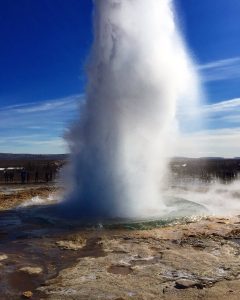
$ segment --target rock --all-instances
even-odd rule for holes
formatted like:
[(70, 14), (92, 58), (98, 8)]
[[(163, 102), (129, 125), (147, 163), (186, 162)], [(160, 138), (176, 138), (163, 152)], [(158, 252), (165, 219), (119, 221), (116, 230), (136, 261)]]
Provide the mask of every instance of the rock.
[(22, 298), (29, 299), (33, 296), (33, 293), (30, 291), (26, 291), (22, 293)]
[(133, 272), (133, 269), (130, 267), (126, 265), (113, 265), (111, 266), (106, 270), (110, 273), (118, 275), (127, 275)]
[(56, 245), (60, 248), (64, 250), (71, 250), (76, 251), (83, 248), (86, 244), (86, 240), (78, 238), (80, 239), (76, 240), (71, 241), (73, 240), (67, 241), (69, 240), (58, 241), (57, 240)]
[(199, 285), (199, 282), (197, 281), (185, 279), (180, 279), (175, 282), (175, 287), (178, 289), (185, 289), (195, 287)]
[(22, 268), (18, 271), (24, 272), (30, 275), (37, 275), (41, 273), (42, 273), (43, 269), (40, 267), (24, 267)]
[(167, 286), (165, 286), (162, 291), (163, 291), (163, 295), (164, 294), (168, 291), (169, 287)]
[(5, 254), (1, 254), (3, 255), (0, 255), (0, 261), (7, 259), (9, 257)]

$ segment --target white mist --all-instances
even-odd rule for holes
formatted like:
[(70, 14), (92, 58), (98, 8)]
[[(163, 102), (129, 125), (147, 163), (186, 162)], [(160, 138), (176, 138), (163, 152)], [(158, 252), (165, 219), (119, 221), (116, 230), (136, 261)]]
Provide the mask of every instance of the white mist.
[(176, 110), (178, 105), (187, 107), (194, 106), (198, 98), (198, 80), (191, 59), (182, 39), (175, 17), (171, 0), (96, 0), (94, 15), (94, 40), (88, 70), (88, 85), (86, 93), (86, 102), (78, 122), (72, 129), (69, 136), (69, 144), (71, 152), (71, 162), (73, 189), (68, 196), (68, 200), (71, 205), (71, 209), (80, 215), (102, 217), (139, 217), (160, 214), (164, 207), (161, 195), (161, 185), (166, 174), (167, 164), (167, 158), (174, 152), (171, 148), (176, 137)]

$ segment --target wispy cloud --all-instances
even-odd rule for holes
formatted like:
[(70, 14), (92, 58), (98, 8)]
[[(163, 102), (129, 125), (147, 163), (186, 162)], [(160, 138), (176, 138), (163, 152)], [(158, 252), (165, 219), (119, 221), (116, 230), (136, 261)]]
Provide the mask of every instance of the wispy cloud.
[[(208, 156), (216, 156), (231, 157), (240, 156), (240, 98), (227, 100), (212, 104), (203, 105), (196, 110), (187, 114), (182, 111), (180, 112), (179, 117), (180, 124), (183, 123), (182, 130), (180, 136), (180, 143), (176, 155), (180, 155), (193, 157)], [(196, 131), (193, 129), (197, 120), (202, 121)]]
[(233, 99), (227, 100), (212, 104), (208, 105), (205, 105), (203, 108), (204, 111), (211, 113), (221, 112), (223, 113), (231, 111), (238, 109), (240, 109), (240, 98), (237, 98)]
[[(84, 95), (74, 95), (69, 97), (44, 101), (40, 103), (32, 103), (3, 107), (0, 108), (0, 152), (37, 153), (62, 153), (68, 151), (67, 146), (63, 138), (64, 132), (77, 117), (80, 109), (80, 103), (84, 103)], [(183, 110), (179, 114), (179, 119), (187, 124), (186, 129), (182, 132), (179, 146), (176, 150), (176, 155), (180, 155), (196, 157), (203, 156), (223, 156), (227, 157), (240, 156), (240, 98), (237, 98), (201, 106), (198, 111), (188, 112), (188, 116)], [(194, 125), (197, 119), (201, 119), (201, 126), (195, 130)]]
[(198, 69), (204, 81), (208, 82), (215, 81), (219, 81), (233, 79), (240, 78), (240, 57), (232, 57), (234, 58), (230, 58), (209, 62), (198, 66)]
[(240, 147), (239, 143), (240, 139), (240, 127), (228, 129), (228, 128), (209, 130), (205, 130), (190, 134), (183, 134), (180, 139), (180, 142), (176, 151), (176, 154), (179, 155), (193, 157), (213, 156), (230, 157), (240, 157)]
[[(240, 98), (234, 98), (236, 99), (225, 100), (217, 103), (211, 104), (201, 105), (198, 109), (192, 110), (179, 110), (178, 114), (178, 118), (182, 129), (186, 132), (190, 131), (195, 132), (204, 128), (218, 129), (223, 128), (229, 128), (240, 127)], [(199, 128), (195, 130), (194, 126), (196, 126), (198, 120), (199, 124)]]
[(206, 120), (214, 122), (217, 126), (218, 127), (226, 127), (224, 128), (240, 126), (240, 98), (234, 98), (236, 99), (232, 99), (223, 101), (213, 104), (209, 105), (205, 105), (202, 109), (202, 113), (204, 118), (206, 118)]
[(1, 107), (0, 110), (0, 114), (1, 112), (8, 113), (23, 113), (21, 114), (39, 112), (49, 111), (61, 108), (65, 108), (68, 110), (75, 109), (76, 107), (76, 103), (83, 99), (83, 95), (74, 95), (64, 98), (47, 100), (42, 102), (22, 103), (23, 104), (9, 106)]
[(13, 138), (14, 139), (1, 142), (0, 141), (0, 146), (1, 152), (18, 153), (22, 153), (43, 154), (59, 154), (66, 153), (68, 152), (68, 148), (66, 143), (63, 138), (52, 137), (51, 140), (44, 140), (32, 141), (28, 136), (29, 140), (23, 140), (17, 139)]
[(84, 99), (83, 95), (75, 95), (64, 98), (48, 100), (41, 102), (25, 103), (18, 105), (0, 107), (0, 152), (10, 152), (53, 153), (61, 153), (66, 151), (66, 145), (63, 138), (62, 138), (66, 129), (77, 116), (80, 105)]

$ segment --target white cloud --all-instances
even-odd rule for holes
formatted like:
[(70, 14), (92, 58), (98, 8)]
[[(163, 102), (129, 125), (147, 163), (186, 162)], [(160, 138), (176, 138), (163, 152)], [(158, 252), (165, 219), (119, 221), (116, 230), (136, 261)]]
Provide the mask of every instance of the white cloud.
[(66, 141), (62, 137), (54, 136), (48, 136), (43, 133), (42, 135), (30, 135), (32, 134), (24, 135), (20, 135), (14, 134), (10, 136), (0, 139), (0, 152), (22, 153), (49, 154), (53, 153), (54, 154), (59, 154), (68, 152), (68, 147)]
[(27, 153), (62, 153), (67, 151), (63, 136), (67, 126), (74, 120), (78, 113), (80, 103), (83, 102), (83, 95), (75, 95), (64, 98), (56, 99), (33, 103), (25, 103), (18, 105), (0, 107), (0, 152)]
[(235, 123), (234, 127), (239, 126), (240, 126), (240, 98), (236, 98), (234, 99), (222, 101), (214, 104), (204, 106), (202, 112), (209, 121), (217, 122), (218, 120), (218, 126), (221, 127), (227, 127), (231, 126), (232, 127)]
[(192, 129), (191, 123), (194, 126), (197, 121), (198, 121), (200, 125), (209, 126), (211, 125), (211, 128), (219, 128), (240, 127), (240, 98), (236, 98), (234, 99), (226, 100), (216, 103), (210, 104), (206, 104), (198, 107), (198, 109), (190, 110), (192, 109), (186, 110), (179, 110), (178, 115), (179, 120), (183, 125), (186, 129)]
[[(66, 128), (74, 119), (78, 115), (80, 99), (84, 99), (84, 95), (75, 95), (69, 97), (45, 101), (41, 103), (24, 104), (5, 107), (0, 108), (0, 152), (39, 153), (62, 153), (68, 151), (66, 143), (62, 137)], [(197, 112), (188, 112), (188, 116), (184, 111), (179, 112), (179, 119), (187, 123), (186, 129), (181, 136), (179, 146), (176, 151), (176, 155), (195, 157), (206, 156), (223, 156), (227, 157), (240, 156), (240, 97), (235, 99), (225, 100), (214, 104), (202, 105)], [(213, 128), (204, 131), (202, 126), (193, 131), (194, 124), (199, 118), (200, 115), (205, 128)]]
[(206, 82), (215, 81), (219, 81), (240, 78), (240, 57), (234, 57), (232, 58), (224, 59), (206, 63), (198, 66), (198, 69), (201, 75), (202, 75), (203, 81), (208, 81)]
[[(199, 110), (188, 113), (181, 111), (179, 114), (179, 122), (184, 124), (180, 137), (176, 155), (183, 156), (197, 157), (206, 156), (214, 156), (233, 157), (240, 156), (240, 98), (234, 98), (236, 99), (225, 100), (214, 104), (202, 105)], [(195, 130), (193, 129), (197, 120), (200, 120), (201, 122), (199, 127)]]
[(230, 129), (223, 129), (205, 130), (190, 134), (183, 134), (180, 138), (178, 147), (176, 151), (176, 155), (194, 157), (210, 156), (233, 157), (240, 157), (240, 127), (236, 128)]
[(13, 105), (0, 108), (0, 114), (3, 113), (23, 113), (23, 114), (27, 113), (31, 113), (47, 111), (63, 108), (67, 108), (68, 110), (77, 108), (76, 107), (77, 103), (85, 97), (82, 95), (74, 95), (67, 97), (63, 98), (55, 99), (39, 102), (25, 103), (17, 105)]
[(78, 112), (80, 103), (83, 102), (83, 95), (75, 95), (68, 97), (64, 98), (56, 99), (33, 103), (24, 103), (20, 105), (6, 106), (0, 108), (0, 129), (5, 130), (5, 132), (10, 129), (14, 130), (21, 129), (25, 130), (29, 129), (34, 130), (39, 130), (45, 128), (50, 128), (54, 130), (63, 126), (69, 121), (75, 117)]
[(223, 101), (216, 103), (203, 106), (203, 111), (210, 113), (223, 112), (221, 113), (227, 112), (238, 109), (240, 109), (240, 98), (234, 98), (236, 99), (232, 99)]

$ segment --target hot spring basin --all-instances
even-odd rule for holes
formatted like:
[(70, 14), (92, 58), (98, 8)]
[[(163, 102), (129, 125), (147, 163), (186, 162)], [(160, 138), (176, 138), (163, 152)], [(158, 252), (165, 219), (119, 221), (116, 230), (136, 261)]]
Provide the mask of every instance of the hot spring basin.
[(166, 207), (164, 211), (161, 214), (147, 217), (129, 218), (105, 218), (97, 217), (88, 218), (75, 214), (74, 217), (71, 215), (65, 215), (59, 204), (43, 205), (37, 205), (15, 209), (7, 212), (2, 212), (1, 224), (4, 228), (4, 225), (14, 227), (20, 227), (28, 224), (30, 227), (36, 224), (48, 228), (62, 229), (71, 227), (75, 228), (79, 227), (84, 228), (99, 228), (97, 229), (106, 228), (119, 228), (140, 229), (164, 226), (173, 223), (182, 223), (192, 221), (197, 217), (201, 217), (207, 214), (207, 209), (203, 206), (197, 203), (180, 198), (174, 197), (166, 197), (164, 203)]

